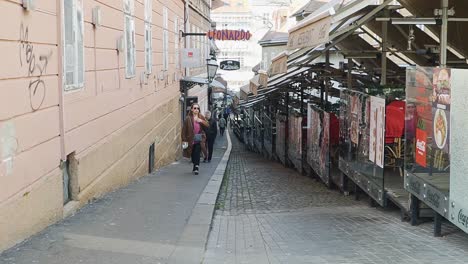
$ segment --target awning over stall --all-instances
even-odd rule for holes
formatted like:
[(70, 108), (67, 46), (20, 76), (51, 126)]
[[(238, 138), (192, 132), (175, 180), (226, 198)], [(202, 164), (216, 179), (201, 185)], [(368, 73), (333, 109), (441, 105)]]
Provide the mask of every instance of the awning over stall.
[[(447, 42), (448, 42), (448, 46), (452, 48), (465, 58), (468, 58), (468, 34), (465, 34), (465, 30), (468, 22), (449, 22)], [(434, 17), (434, 9), (441, 9), (441, 0), (399, 0), (403, 7), (404, 7), (416, 17), (423, 17), (430, 18)], [(455, 7), (455, 12), (454, 16), (450, 16), (450, 18), (468, 18), (468, 1), (464, 0), (449, 0), (449, 8)], [(426, 25), (437, 37), (440, 37), (441, 27), (440, 25)]]

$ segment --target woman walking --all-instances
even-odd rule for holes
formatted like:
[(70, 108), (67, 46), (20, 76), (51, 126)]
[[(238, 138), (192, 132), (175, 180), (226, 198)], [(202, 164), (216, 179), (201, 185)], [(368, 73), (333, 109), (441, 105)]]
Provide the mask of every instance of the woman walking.
[(216, 119), (211, 117), (212, 116), (210, 111), (206, 111), (205, 113), (205, 117), (208, 121), (209, 125), (209, 127), (205, 129), (205, 131), (207, 138), (206, 143), (208, 150), (208, 155), (207, 159), (206, 156), (204, 162), (209, 161), (207, 162), (211, 162), (212, 156), (213, 154), (214, 144), (217, 134), (217, 124)]
[(191, 109), (186, 119), (185, 119), (181, 135), (182, 139), (183, 145), (186, 145), (184, 152), (184, 157), (191, 158), (193, 165), (193, 171), (196, 176), (199, 172), (200, 154), (202, 146), (201, 146), (203, 138), (207, 138), (201, 126), (208, 127), (209, 125), (204, 116), (200, 114), (200, 109), (199, 104), (196, 103), (192, 104)]

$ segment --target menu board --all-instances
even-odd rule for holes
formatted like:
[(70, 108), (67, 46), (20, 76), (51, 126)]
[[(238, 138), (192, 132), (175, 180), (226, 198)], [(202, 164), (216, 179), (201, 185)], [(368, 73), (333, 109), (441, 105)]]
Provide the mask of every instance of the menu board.
[[(405, 167), (410, 170), (416, 173), (449, 173), (450, 167), (450, 127), (452, 96), (453, 69), (441, 68), (416, 67), (407, 71), (407, 98), (405, 120), (405, 132), (407, 157), (412, 157), (412, 159), (407, 159)], [(430, 168), (429, 172), (426, 168)]]
[[(449, 153), (449, 128), (451, 96), (451, 70), (444, 68), (438, 68), (433, 70), (433, 95), (432, 99), (433, 105), (432, 113), (433, 119), (433, 130), (432, 128), (433, 147), (436, 151), (435, 154), (440, 156), (443, 154), (437, 152)], [(439, 162), (436, 156), (435, 160), (436, 166)]]

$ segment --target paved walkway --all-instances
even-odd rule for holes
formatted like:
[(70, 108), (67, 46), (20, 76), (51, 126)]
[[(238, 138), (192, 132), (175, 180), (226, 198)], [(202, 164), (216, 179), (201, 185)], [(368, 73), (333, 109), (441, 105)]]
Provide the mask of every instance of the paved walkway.
[[(47, 264), (64, 264), (95, 263), (110, 264), (200, 263), (204, 252), (213, 213), (216, 196), (221, 182), (228, 156), (222, 161), (223, 156), (228, 147), (226, 136), (217, 138), (212, 163), (201, 163), (200, 174), (196, 176), (191, 173), (191, 164), (184, 159), (138, 180), (124, 188), (109, 194), (95, 202), (86, 206), (73, 216), (49, 228), (20, 245), (5, 252), (0, 257), (0, 264), (42, 263)], [(213, 174), (220, 174), (217, 187)]]
[(398, 210), (371, 208), (366, 201), (357, 202), (351, 197), (346, 197), (335, 191), (329, 190), (321, 183), (303, 176), (277, 163), (266, 160), (256, 154), (246, 151), (232, 134), (233, 147), (220, 194), (204, 261), (205, 264), (234, 263), (330, 263), (334, 264), (345, 263), (349, 264), (384, 263), (408, 264), (439, 263), (468, 263), (468, 235), (453, 227), (444, 226), (444, 237), (436, 238), (432, 236), (432, 222), (413, 227), (406, 222), (401, 222)]

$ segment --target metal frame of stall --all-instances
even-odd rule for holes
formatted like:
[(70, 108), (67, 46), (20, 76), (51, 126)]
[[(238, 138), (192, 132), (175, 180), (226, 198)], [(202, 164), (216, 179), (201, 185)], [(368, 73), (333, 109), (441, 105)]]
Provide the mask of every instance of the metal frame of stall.
[[(404, 184), (404, 188), (412, 194), (410, 207), (411, 213), (411, 224), (418, 224), (419, 205), (419, 201), (422, 201), (434, 210), (434, 236), (441, 236), (441, 230), (442, 216), (463, 229), (468, 230), (466, 222), (460, 221), (459, 217), (457, 221), (457, 215), (459, 216), (463, 209), (455, 210), (456, 204), (450, 196), (450, 184), (447, 192), (435, 186), (429, 181), (418, 176), (410, 171), (405, 170)], [(383, 22), (381, 33), (382, 40), (382, 51), (386, 50), (387, 39), (389, 32), (388, 23), (399, 24), (402, 22), (406, 24), (425, 24), (425, 21), (437, 21), (441, 22), (440, 44), (436, 42), (436, 46), (440, 46), (440, 51), (439, 62), (434, 57), (433, 53), (431, 58), (427, 53), (418, 51), (423, 59), (429, 57), (434, 60), (430, 63), (434, 66), (439, 65), (443, 68), (448, 64), (467, 67), (466, 59), (457, 59), (455, 51), (447, 49), (448, 21), (468, 21), (466, 18), (449, 18), (450, 13), (455, 13), (449, 8), (447, 0), (440, 1), (430, 1), (431, 3), (421, 2), (419, 8), (423, 4), (435, 5), (435, 2), (439, 2), (441, 9), (435, 9), (434, 14), (440, 17), (434, 19), (428, 18), (417, 19), (397, 17), (391, 17), (389, 13), (385, 13), (383, 18), (376, 19)], [(408, 41), (408, 47), (417, 46), (414, 42), (414, 29), (410, 27), (410, 35)], [(386, 65), (382, 63), (382, 84), (384, 81)], [(385, 176), (383, 176), (383, 187), (385, 193)], [(402, 33), (402, 29), (399, 25), (395, 27)], [(402, 2), (406, 2), (406, 6), (411, 6), (408, 0)], [(466, 52), (466, 47), (461, 45), (461, 49)], [(385, 51), (382, 55), (382, 62), (386, 55)], [(459, 6), (467, 4), (458, 1)], [(374, 24), (373, 30), (375, 33), (377, 28)], [(372, 191), (372, 186), (366, 189)], [(365, 185), (365, 179), (360, 179), (364, 181), (363, 185)], [(384, 193), (385, 196), (392, 197)], [(463, 207), (458, 204), (459, 208)], [(465, 9), (461, 8), (466, 13)]]
[[(378, 6), (374, 6), (358, 19), (354, 20), (352, 24), (346, 28), (341, 29), (340, 26), (344, 25), (346, 21), (340, 22), (341, 25), (330, 34), (330, 41), (322, 52), (326, 52), (333, 47), (337, 46), (343, 40), (355, 33), (356, 29), (360, 29), (360, 33), (371, 31), (380, 33), (381, 41), (370, 34), (368, 34), (381, 44), (381, 49), (377, 52), (373, 51), (373, 54), (380, 54), (381, 62), (380, 83), (386, 85), (389, 71), (387, 58), (390, 54), (398, 56), (397, 52), (401, 51), (401, 45), (405, 46), (407, 43), (399, 44), (394, 42), (395, 48), (390, 47), (388, 41), (392, 38), (400, 42), (402, 36), (407, 36), (409, 40), (407, 44), (409, 48), (413, 47), (417, 49), (418, 44), (413, 38), (423, 39), (422, 43), (425, 44), (429, 43), (430, 46), (439, 45), (438, 42), (425, 36), (424, 32), (410, 26), (409, 35), (406, 35), (403, 26), (395, 26), (390, 29), (389, 24), (397, 24), (393, 21), (403, 21), (410, 24), (414, 21), (414, 24), (424, 24), (424, 21), (411, 18), (395, 17), (395, 13), (392, 8), (385, 7), (392, 1), (388, 0)], [(410, 59), (420, 65), (439, 65), (446, 66), (448, 57), (452, 56), (449, 62), (456, 64), (461, 62), (456, 60), (456, 54), (447, 52), (447, 33), (449, 9), (447, 0), (442, 0), (442, 8), (440, 11), (442, 26), (440, 56), (439, 63), (435, 58), (433, 50), (431, 55), (428, 48), (426, 53), (421, 53), (421, 49), (411, 52), (404, 52)], [(351, 175), (361, 188), (377, 201), (385, 207), (388, 197), (385, 188), (385, 180), (383, 180), (381, 193), (378, 187), (372, 186), (367, 179), (360, 179), (359, 174)], [(404, 179), (408, 181), (403, 187), (413, 194), (410, 207), (412, 224), (416, 224), (417, 220), (419, 200), (424, 200), (429, 196), (421, 193), (417, 194), (411, 189), (409, 181), (417, 182), (422, 186), (428, 185), (419, 179), (406, 175)], [(449, 197), (440, 194), (438, 198), (442, 200), (443, 207), (439, 208), (430, 207), (436, 210), (435, 218), (434, 235), (440, 235), (441, 214), (448, 218), (448, 205)], [(291, 65), (293, 69), (286, 74), (290, 75), (300, 71), (302, 67), (309, 65), (316, 57), (315, 56), (304, 60), (296, 61), (293, 63), (288, 63), (288, 69)], [(354, 79), (352, 73), (353, 61), (350, 57), (348, 60), (348, 88), (352, 88)], [(352, 13), (352, 9), (362, 10), (362, 6), (367, 4), (371, 1), (359, 1), (361, 2), (348, 7), (346, 11)], [(286, 129), (284, 139), (285, 149), (284, 153), (285, 159), (284, 163), (287, 163), (287, 144), (288, 132)], [(284, 99), (286, 105), (286, 109), (289, 109), (289, 95), (286, 91), (287, 96)], [(328, 99), (328, 86), (324, 86), (321, 93), (326, 95)], [(456, 18), (452, 21), (467, 21), (462, 18)], [(271, 80), (274, 82), (283, 77), (278, 77)], [(287, 80), (288, 85), (295, 82), (292, 80)], [(307, 55), (312, 49), (302, 53)], [(338, 12), (337, 17), (344, 15)], [(381, 27), (375, 25), (381, 22)], [(301, 95), (301, 105), (304, 99)], [(368, 24), (368, 28), (363, 26)], [(346, 167), (342, 170), (347, 171)], [(287, 122), (288, 114), (285, 121)]]
[[(460, 169), (461, 174), (464, 175), (462, 166), (453, 166), (454, 174), (449, 166), (442, 169), (433, 169), (435, 157), (429, 163), (429, 176), (436, 172), (448, 174), (445, 184), (434, 184), (434, 179), (430, 179), (418, 176), (410, 166), (405, 165), (405, 188), (412, 194), (411, 205), (411, 222), (413, 226), (419, 223), (418, 216), (420, 202), (422, 201), (427, 205), (434, 210), (434, 236), (442, 236), (442, 217), (444, 217), (466, 232), (468, 232), (468, 225), (463, 219), (463, 207), (466, 206), (456, 201), (458, 199), (466, 201), (465, 196), (466, 190), (461, 186), (464, 182), (458, 178), (465, 178), (464, 176), (458, 177), (456, 171)], [(467, 68), (466, 56), (461, 59), (452, 57), (450, 53), (458, 52), (464, 55), (468, 54), (467, 36), (457, 34), (460, 30), (466, 24), (454, 23), (450, 25), (453, 30), (448, 32), (449, 22), (467, 22), (468, 13), (467, 6), (467, 2), (459, 0), (450, 1), (451, 6), (449, 6), (449, 0), (444, 0), (416, 1), (400, 0), (403, 6), (407, 8), (411, 13), (418, 15), (418, 19), (405, 19), (405, 23), (424, 24), (441, 40), (437, 46), (440, 47), (439, 67), (438, 71), (443, 71), (449, 64), (458, 68)], [(462, 97), (466, 98), (465, 92), (453, 90), (460, 96), (453, 96), (451, 88), (450, 93), (455, 104)], [(448, 160), (448, 164), (452, 163), (453, 157), (455, 164), (460, 157), (450, 154)], [(417, 81), (413, 80), (407, 80), (407, 88), (414, 87)], [(433, 111), (452, 111), (443, 109), (439, 105), (431, 107)], [(395, 23), (395, 18), (387, 17), (382, 19)], [(409, 76), (414, 71), (420, 71), (417, 69), (408, 69)], [(458, 188), (459, 193), (451, 191), (452, 187)], [(456, 123), (458, 128), (463, 127), (463, 122)], [(463, 137), (462, 133), (451, 137)], [(459, 146), (453, 146), (456, 154)], [(415, 99), (410, 94), (409, 99)], [(450, 50), (448, 44), (452, 44)], [(466, 86), (465, 80), (462, 86)], [(458, 17), (453, 16), (458, 13)], [(411, 91), (407, 89), (407, 93)], [(453, 132), (457, 132), (456, 128)]]
[[(368, 29), (361, 27), (365, 23), (373, 20), (381, 10), (384, 10), (386, 5), (387, 5), (391, 2), (386, 0), (383, 4), (375, 8), (360, 19), (346, 32), (342, 30), (339, 30), (332, 33), (334, 41), (330, 44), (326, 46), (325, 51), (333, 47), (341, 41), (353, 33), (355, 29), (360, 28), (367, 33)], [(391, 21), (386, 18), (390, 15), (389, 10), (385, 10), (381, 21), (383, 21), (380, 34), (382, 38), (381, 45), (381, 49), (380, 53), (382, 58), (381, 75), (380, 79), (382, 84), (386, 84), (387, 78), (387, 54), (392, 54), (397, 56), (394, 49), (393, 50), (388, 47), (389, 22)], [(408, 44), (410, 46), (415, 46), (411, 39), (416, 35), (419, 38), (424, 37), (423, 33), (416, 30), (416, 32), (410, 32), (410, 38)], [(425, 54), (418, 62), (417, 54), (413, 54), (409, 53), (413, 60), (419, 63), (425, 63), (424, 60), (428, 60), (429, 55)], [(395, 29), (397, 30), (390, 31), (390, 35), (396, 38), (395, 34), (400, 34), (400, 38), (405, 35), (400, 26)], [(380, 199), (383, 206), (385, 202), (388, 197), (385, 194), (385, 187), (382, 183), (383, 189)], [(443, 61), (447, 56), (446, 49), (442, 48), (441, 56)], [(351, 88), (353, 79), (352, 74), (348, 75), (349, 88)], [(361, 186), (365, 191), (369, 192), (372, 187), (368, 188), (363, 183)], [(353, 62), (350, 58), (348, 61), (348, 67), (352, 69)], [(430, 39), (423, 40), (434, 46), (434, 40), (430, 43)], [(375, 32), (376, 28), (375, 23), (371, 23), (374, 24), (370, 26)], [(307, 65), (307, 63), (315, 58), (311, 58), (311, 59), (301, 63)], [(374, 195), (374, 199), (379, 200), (379, 195)], [(445, 42), (443, 38), (441, 42)], [(412, 206), (413, 210), (416, 207)], [(414, 220), (414, 213), (412, 217)], [(340, 33), (340, 35), (336, 34)], [(351, 71), (347, 72), (351, 73)], [(361, 181), (365, 182), (365, 180)], [(362, 180), (355, 180), (360, 181)]]

